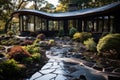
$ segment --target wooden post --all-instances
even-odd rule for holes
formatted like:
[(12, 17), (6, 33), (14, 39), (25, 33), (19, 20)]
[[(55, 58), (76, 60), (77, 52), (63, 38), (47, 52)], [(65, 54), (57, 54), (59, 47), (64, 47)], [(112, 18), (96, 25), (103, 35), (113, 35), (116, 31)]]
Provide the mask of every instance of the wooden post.
[(49, 21), (50, 20), (46, 19), (46, 26), (48, 32), (49, 30)]
[(36, 31), (36, 16), (34, 14), (34, 31)]
[(24, 22), (23, 15), (21, 16), (22, 18), (21, 22), (22, 20), (22, 31), (24, 31)]
[(68, 20), (66, 18), (63, 23), (64, 35), (68, 35), (69, 32), (68, 27)]
[(110, 26), (111, 22), (110, 24), (111, 20), (109, 15), (108, 18), (108, 23), (107, 24), (108, 28), (108, 32), (112, 31), (109, 29), (111, 29)]
[(97, 16), (96, 21), (96, 31), (99, 32), (99, 18)]
[(102, 33), (104, 30), (104, 16), (102, 16), (102, 28), (101, 26), (102, 29)]
[(21, 15), (19, 15), (19, 31), (21, 32), (22, 31), (21, 28), (22, 24), (21, 19)]
[(82, 32), (82, 20), (78, 19), (78, 23), (77, 30), (80, 32)]
[(84, 19), (84, 24), (83, 31), (86, 32), (87, 30), (87, 21), (88, 20)]
[(114, 18), (113, 24), (114, 32), (116, 33), (120, 33), (120, 15), (115, 15)]

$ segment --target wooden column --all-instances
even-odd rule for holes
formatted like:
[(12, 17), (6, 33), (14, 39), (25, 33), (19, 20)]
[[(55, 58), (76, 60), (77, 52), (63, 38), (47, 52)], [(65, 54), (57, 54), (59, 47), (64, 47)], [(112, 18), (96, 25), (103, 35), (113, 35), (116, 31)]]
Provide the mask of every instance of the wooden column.
[(40, 26), (42, 32), (42, 16), (40, 19)]
[(22, 27), (21, 25), (22, 28), (22, 31), (24, 31), (24, 23), (23, 14), (21, 17), (22, 21), (21, 19), (22, 23)]
[(97, 16), (96, 21), (96, 31), (99, 32), (99, 18)]
[(64, 35), (68, 35), (69, 32), (68, 27), (68, 20), (66, 18), (63, 22)]
[(42, 17), (41, 18), (41, 31), (43, 31), (43, 23), (44, 21)]
[(110, 16), (108, 16), (108, 24), (107, 22), (108, 32), (112, 31), (109, 29), (111, 29), (110, 27), (111, 21)]
[(46, 26), (48, 32), (49, 30), (49, 21), (50, 20), (46, 19)]
[(101, 29), (102, 27), (102, 33), (104, 30), (104, 23), (105, 25), (104, 20), (104, 16), (102, 16), (102, 24)]
[(21, 32), (22, 31), (21, 28), (22, 26), (21, 15), (19, 15), (19, 31)]
[(87, 21), (88, 20), (84, 19), (84, 24), (83, 31), (86, 32), (87, 30)]
[(76, 21), (77, 23), (76, 19), (74, 19), (72, 20), (73, 24), (73, 27), (77, 28), (76, 27)]
[(96, 31), (95, 30), (94, 21), (94, 17), (92, 20), (92, 32)]
[(78, 23), (77, 30), (80, 32), (82, 32), (82, 20), (78, 19)]
[(36, 31), (36, 16), (34, 16), (34, 31)]
[(120, 33), (120, 15), (115, 15), (114, 17), (113, 24), (114, 32), (116, 33)]
[(59, 20), (58, 22), (58, 32), (60, 30), (60, 26), (61, 22)]

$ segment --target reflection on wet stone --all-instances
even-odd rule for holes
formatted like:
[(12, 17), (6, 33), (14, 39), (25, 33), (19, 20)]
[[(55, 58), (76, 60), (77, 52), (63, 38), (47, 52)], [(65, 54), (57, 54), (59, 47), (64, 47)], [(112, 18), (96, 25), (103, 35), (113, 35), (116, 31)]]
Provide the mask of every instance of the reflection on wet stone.
[(56, 70), (54, 69), (48, 69), (44, 70), (39, 71), (43, 74), (48, 74)]
[(57, 80), (68, 80), (65, 76), (61, 75), (59, 75), (54, 79)]
[(35, 79), (36, 80), (50, 80), (56, 77), (56, 74), (49, 74), (45, 75), (39, 78)]
[(68, 74), (65, 70), (61, 69), (58, 69), (52, 73), (64, 75), (68, 75), (69, 73)]
[(46, 65), (42, 67), (41, 70), (46, 69), (48, 69), (52, 67), (53, 66)]
[(30, 80), (33, 80), (41, 76), (42, 76), (42, 74), (38, 72), (37, 72), (33, 75), (32, 76)]

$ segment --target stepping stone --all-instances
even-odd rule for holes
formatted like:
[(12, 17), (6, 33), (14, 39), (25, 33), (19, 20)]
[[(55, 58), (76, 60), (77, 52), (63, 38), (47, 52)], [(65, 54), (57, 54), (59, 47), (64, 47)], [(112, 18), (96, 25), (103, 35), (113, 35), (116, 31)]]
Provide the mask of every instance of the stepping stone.
[(59, 62), (60, 67), (61, 66), (64, 66), (64, 63), (63, 62)]
[(50, 62), (49, 64), (49, 62), (46, 64), (44, 65), (51, 66), (54, 64)]
[(55, 62), (57, 60), (53, 59), (51, 59), (47, 62)]
[(41, 70), (46, 69), (48, 69), (52, 67), (53, 63), (49, 62), (41, 68)]
[(70, 74), (72, 76), (76, 78), (76, 77), (80, 77), (79, 76), (84, 74), (86, 72), (79, 70), (77, 71), (76, 71)]
[(28, 80), (33, 80), (37, 78), (42, 76), (42, 74), (38, 72), (36, 72), (36, 73), (32, 75), (32, 77)]
[(62, 75), (58, 75), (55, 79), (56, 80), (68, 80), (67, 77), (66, 77)]
[(46, 65), (42, 67), (41, 70), (48, 69), (49, 69), (53, 66), (50, 66)]
[(53, 66), (52, 65), (51, 69), (59, 69), (57, 68), (62, 69), (61, 66), (57, 65)]
[(59, 62), (54, 62), (53, 65), (55, 66), (59, 64)]
[(66, 73), (68, 72), (62, 69), (57, 69), (52, 73), (57, 74), (64, 75), (68, 75), (70, 73)]
[(43, 74), (47, 74), (51, 73), (55, 71), (55, 69), (48, 69), (39, 71), (40, 72)]
[(54, 79), (56, 76), (56, 74), (49, 74), (45, 75), (34, 80), (54, 80)]

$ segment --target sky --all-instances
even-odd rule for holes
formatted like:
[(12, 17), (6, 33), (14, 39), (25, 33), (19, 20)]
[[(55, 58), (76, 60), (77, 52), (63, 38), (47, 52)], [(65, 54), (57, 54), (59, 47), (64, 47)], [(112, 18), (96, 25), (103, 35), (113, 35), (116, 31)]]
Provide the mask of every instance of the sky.
[[(58, 1), (60, 0), (45, 0), (52, 4), (56, 7), (58, 5)], [(30, 8), (28, 7), (34, 3), (33, 2), (29, 3), (26, 7), (26, 8)]]
[(45, 0), (47, 1), (55, 6), (58, 5), (58, 0)]

